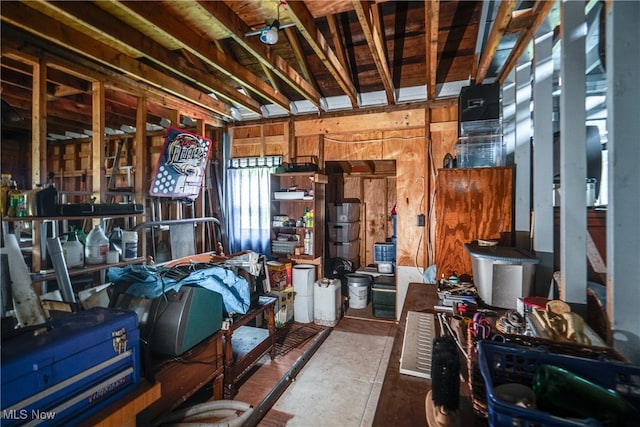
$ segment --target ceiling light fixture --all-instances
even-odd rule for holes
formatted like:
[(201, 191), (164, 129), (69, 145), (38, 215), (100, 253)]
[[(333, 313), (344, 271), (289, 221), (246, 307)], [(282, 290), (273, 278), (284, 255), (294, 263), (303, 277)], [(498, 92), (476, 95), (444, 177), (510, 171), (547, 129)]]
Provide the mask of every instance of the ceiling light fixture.
[(281, 3), (285, 3), (279, 1), (277, 5), (277, 17), (270, 26), (268, 25), (261, 29), (259, 34), (260, 34), (260, 41), (266, 44), (273, 45), (277, 43), (278, 39), (278, 32), (280, 27), (279, 18), (279, 10)]
[(260, 32), (260, 39), (263, 43), (267, 44), (272, 45), (276, 44), (278, 40), (279, 20), (276, 19), (271, 26), (267, 26), (263, 28)]

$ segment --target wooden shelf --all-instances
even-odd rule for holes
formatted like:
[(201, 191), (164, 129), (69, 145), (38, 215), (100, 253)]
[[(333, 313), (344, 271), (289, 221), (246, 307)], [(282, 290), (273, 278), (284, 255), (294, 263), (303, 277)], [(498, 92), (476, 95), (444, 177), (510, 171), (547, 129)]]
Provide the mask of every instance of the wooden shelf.
[[(112, 264), (91, 264), (78, 268), (72, 268), (68, 269), (69, 276), (72, 277), (97, 272), (112, 267), (119, 267), (134, 264), (140, 264), (145, 262), (145, 257), (137, 257), (137, 258)], [(55, 273), (48, 273), (44, 274), (32, 274), (32, 281), (35, 283), (50, 280), (55, 280), (56, 276)]]
[[(313, 227), (271, 226), (272, 255), (277, 259), (293, 261), (298, 263), (313, 264), (317, 266), (317, 277), (323, 277), (323, 260), (325, 252), (325, 196), (328, 179), (326, 175), (311, 171), (312, 172), (295, 172), (275, 173), (271, 175), (271, 190), (295, 186), (296, 188), (312, 191), (313, 197), (307, 200), (303, 199), (276, 199), (272, 193), (271, 204), (271, 217), (273, 218), (277, 215), (285, 215), (296, 221), (303, 216), (305, 208), (313, 209)], [(273, 252), (273, 242), (278, 240), (279, 233), (295, 233), (299, 239), (297, 246), (303, 248), (304, 237), (307, 232), (311, 233), (313, 240), (313, 255), (294, 253), (289, 253)]]
[[(43, 230), (44, 224), (72, 221), (91, 221), (95, 219), (101, 220), (110, 219), (144, 218), (144, 212), (139, 213), (97, 214), (72, 216), (46, 216), (2, 217), (3, 229), (10, 223), (25, 222), (32, 222), (31, 239), (32, 254), (31, 267), (32, 274), (38, 274), (47, 265), (46, 250), (43, 239)], [(70, 269), (69, 274), (72, 276), (97, 271), (112, 266), (123, 265), (143, 262), (144, 258), (140, 260), (133, 260), (124, 263), (112, 264), (103, 264), (92, 266), (87, 266), (82, 269)], [(37, 282), (54, 279), (54, 273), (43, 278), (36, 276), (33, 280)]]
[(29, 221), (47, 222), (56, 221), (67, 221), (93, 219), (114, 219), (125, 218), (133, 216), (144, 215), (144, 213), (134, 213), (112, 214), (97, 214), (78, 216), (64, 216), (44, 217), (36, 216), (14, 217), (2, 217), (2, 221), (10, 222)]

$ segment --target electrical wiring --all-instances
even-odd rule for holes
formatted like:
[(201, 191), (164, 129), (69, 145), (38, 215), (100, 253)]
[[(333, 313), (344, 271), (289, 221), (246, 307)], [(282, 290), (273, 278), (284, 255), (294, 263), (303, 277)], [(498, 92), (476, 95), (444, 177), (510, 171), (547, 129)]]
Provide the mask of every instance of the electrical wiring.
[[(436, 195), (436, 189), (435, 184), (434, 188), (431, 194), (431, 202), (428, 211), (427, 215), (429, 228), (428, 233), (427, 250), (428, 264), (432, 263), (434, 259), (431, 231), (432, 217), (434, 208), (434, 204)], [(433, 142), (431, 138), (429, 138), (428, 143), (428, 154), (430, 169), (431, 176), (431, 180), (434, 184), (435, 182), (437, 178), (437, 174), (433, 157)]]
[(341, 144), (364, 143), (371, 143), (387, 141), (398, 140), (406, 141), (417, 140), (425, 140), (424, 134), (419, 136), (409, 136), (405, 137), (401, 136), (390, 136), (377, 138), (367, 139), (344, 140), (335, 138), (334, 137), (324, 136), (322, 140)]
[[(414, 264), (419, 274), (422, 275), (424, 274), (424, 269), (421, 269), (419, 265), (418, 259), (420, 252), (420, 248), (422, 243), (424, 232), (419, 233), (419, 239), (415, 255)], [(416, 178), (416, 184), (422, 178), (422, 192), (421, 190), (422, 195), (419, 204), (419, 212), (423, 213), (423, 208), (425, 188), (424, 181), (425, 180), (424, 176), (419, 176), (421, 177)], [(428, 227), (428, 223), (424, 225)]]

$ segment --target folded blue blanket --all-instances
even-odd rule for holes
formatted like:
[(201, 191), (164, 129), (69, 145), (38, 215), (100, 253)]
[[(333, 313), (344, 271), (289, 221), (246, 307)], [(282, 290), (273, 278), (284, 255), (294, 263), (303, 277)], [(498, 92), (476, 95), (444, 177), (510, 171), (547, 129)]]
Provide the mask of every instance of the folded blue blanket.
[(183, 285), (199, 286), (222, 294), (225, 312), (244, 314), (248, 311), (250, 304), (250, 292), (247, 280), (239, 276), (229, 269), (216, 266), (195, 270), (181, 280), (177, 280), (164, 276), (162, 269), (154, 266), (134, 265), (128, 265), (123, 267), (111, 267), (108, 271), (109, 280), (113, 282), (124, 281), (133, 282), (125, 292), (136, 297), (156, 298), (168, 291), (173, 290), (178, 291)]

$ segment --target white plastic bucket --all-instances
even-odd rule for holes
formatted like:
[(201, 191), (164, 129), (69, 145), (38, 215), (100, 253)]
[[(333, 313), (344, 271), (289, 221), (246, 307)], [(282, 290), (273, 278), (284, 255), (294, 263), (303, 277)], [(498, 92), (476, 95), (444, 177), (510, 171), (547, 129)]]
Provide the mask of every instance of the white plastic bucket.
[(302, 297), (313, 296), (313, 287), (316, 280), (316, 269), (314, 265), (304, 264), (298, 264), (293, 266), (292, 275), (292, 283), (296, 297)]
[(296, 294), (294, 298), (294, 321), (301, 323), (310, 323), (314, 321), (314, 295), (312, 294), (308, 296), (300, 296)]
[(356, 309), (362, 309), (367, 307), (369, 290), (371, 280), (370, 276), (358, 274), (346, 274), (349, 291), (349, 307)]
[(137, 232), (133, 231), (122, 231), (122, 250), (123, 260), (130, 260), (134, 259), (138, 257), (138, 236)]

